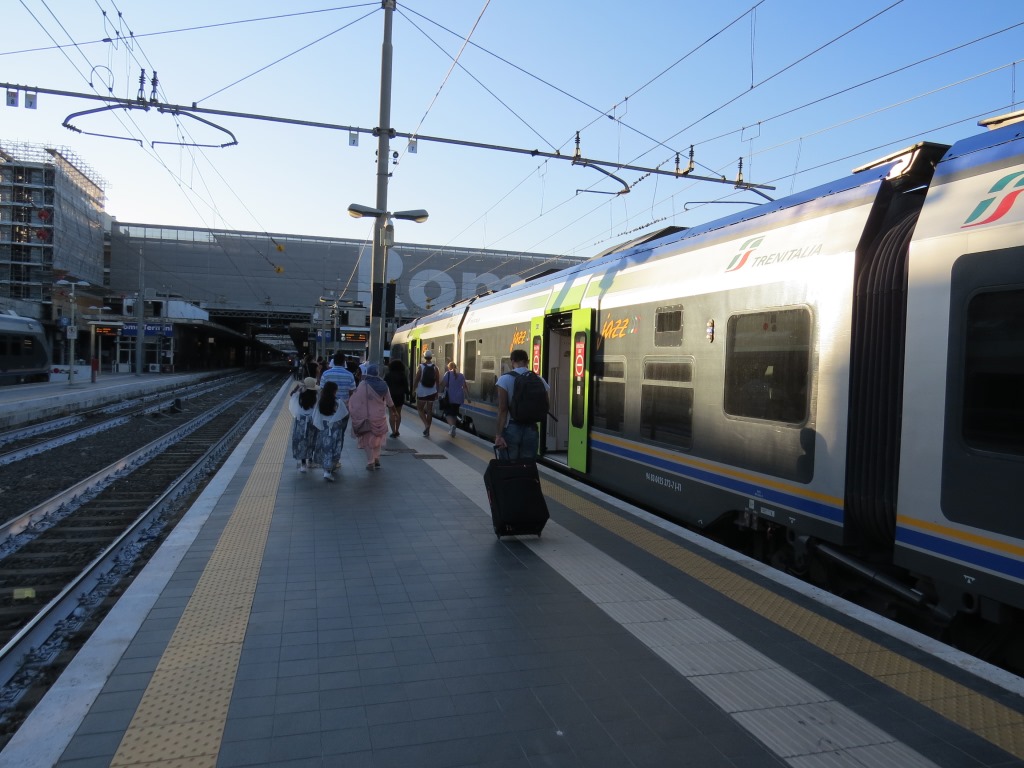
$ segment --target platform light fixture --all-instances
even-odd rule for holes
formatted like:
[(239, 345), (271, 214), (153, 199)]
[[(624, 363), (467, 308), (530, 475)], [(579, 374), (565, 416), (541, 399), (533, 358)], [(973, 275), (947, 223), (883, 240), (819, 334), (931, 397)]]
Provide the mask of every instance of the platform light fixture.
[(394, 234), (393, 219), (405, 220), (421, 223), (426, 221), (429, 216), (427, 210), (419, 209), (391, 212), (380, 207), (376, 208), (353, 203), (346, 209), (353, 218), (373, 217), (376, 219), (372, 258), (371, 320), (368, 359), (372, 362), (379, 362), (383, 360), (385, 323), (385, 288), (387, 249), (394, 244)]

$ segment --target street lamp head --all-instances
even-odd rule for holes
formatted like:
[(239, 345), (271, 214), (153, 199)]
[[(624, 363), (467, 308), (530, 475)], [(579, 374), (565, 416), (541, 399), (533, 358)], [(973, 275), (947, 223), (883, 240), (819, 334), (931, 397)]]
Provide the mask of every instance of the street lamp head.
[(351, 204), (347, 209), (350, 216), (354, 218), (361, 218), (365, 216), (371, 216), (375, 217), (384, 215), (388, 212), (377, 209), (357, 204)]
[(368, 216), (377, 217), (383, 216), (412, 221), (419, 223), (426, 221), (429, 215), (427, 211), (422, 209), (418, 209), (405, 211), (391, 212), (356, 204), (351, 204), (347, 210), (350, 216), (356, 218), (360, 218)]
[(429, 216), (428, 211), (421, 209), (414, 209), (416, 210), (401, 211), (395, 212), (392, 214), (394, 218), (413, 221), (417, 223), (421, 223), (427, 220)]
[(54, 282), (55, 285), (67, 286), (69, 285), (74, 287), (75, 286), (87, 287), (91, 284), (86, 281), (82, 280), (75, 281), (71, 281), (64, 279), (62, 279)]

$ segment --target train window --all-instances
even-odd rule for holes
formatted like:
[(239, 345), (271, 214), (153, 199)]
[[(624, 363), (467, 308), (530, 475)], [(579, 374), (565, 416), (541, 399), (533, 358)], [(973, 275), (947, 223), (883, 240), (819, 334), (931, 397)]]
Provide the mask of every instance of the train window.
[(644, 438), (686, 449), (692, 447), (692, 416), (693, 404), (692, 371), (693, 361), (670, 361), (645, 360), (644, 365), (644, 375), (641, 390), (641, 434)]
[(593, 383), (594, 389), (593, 402), (594, 426), (616, 432), (621, 432), (624, 419), (625, 401), (625, 361), (609, 360), (602, 358), (593, 362)]
[(495, 371), (496, 362), (494, 358), (482, 358), (480, 362), (481, 371), (480, 376), (481, 385), (480, 390), (480, 400), (486, 402), (497, 403), (496, 382), (498, 377)]
[(692, 362), (679, 362), (645, 361), (644, 366), (644, 381), (655, 380), (684, 383), (692, 382), (693, 366)]
[(968, 303), (965, 342), (963, 437), (967, 443), (979, 449), (1024, 455), (1024, 399), (1020, 396), (1024, 388), (1024, 290), (979, 293)]
[(454, 344), (451, 342), (446, 342), (443, 346), (442, 360), (440, 364), (442, 366), (442, 370), (447, 367), (447, 363), (454, 360)]
[(655, 320), (655, 346), (662, 347), (677, 347), (682, 346), (683, 322), (683, 308), (680, 304), (675, 306), (657, 308)]
[(475, 381), (477, 376), (476, 370), (477, 368), (477, 340), (465, 341), (464, 348), (462, 372), (467, 381)]
[(725, 411), (730, 415), (791, 423), (806, 421), (810, 350), (810, 312), (805, 308), (733, 315), (728, 321), (724, 402)]

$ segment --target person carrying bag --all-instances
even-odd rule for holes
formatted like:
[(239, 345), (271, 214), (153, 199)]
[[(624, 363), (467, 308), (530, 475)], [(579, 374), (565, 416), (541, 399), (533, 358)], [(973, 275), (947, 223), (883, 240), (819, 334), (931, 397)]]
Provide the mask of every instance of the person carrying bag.
[(357, 440), (357, 445), (366, 452), (367, 460), (366, 469), (370, 471), (380, 468), (380, 453), (388, 432), (388, 412), (395, 407), (388, 386), (380, 376), (380, 368), (375, 364), (371, 364), (366, 367), (366, 372), (358, 386), (349, 398), (348, 406), (352, 433)]

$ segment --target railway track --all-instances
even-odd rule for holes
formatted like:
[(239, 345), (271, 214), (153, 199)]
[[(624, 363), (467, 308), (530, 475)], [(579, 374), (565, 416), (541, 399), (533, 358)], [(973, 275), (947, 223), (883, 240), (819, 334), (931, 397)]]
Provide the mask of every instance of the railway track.
[[(85, 475), (85, 468), (59, 477), (60, 490), (13, 515), (5, 508), (7, 520), (0, 528), (0, 748), (10, 737), (38, 699), (148, 558), (236, 443), (278, 392), (283, 377), (265, 375), (233, 384), (229, 396), (218, 389), (194, 396), (188, 407), (157, 421), (175, 422), (150, 441), (135, 446), (138, 428), (120, 436), (126, 425), (113, 427), (40, 454), (30, 455), (0, 470), (0, 488), (15, 475), (52, 474), (53, 464), (68, 460), (68, 451), (104, 456), (104, 466)], [(21, 507), (30, 504), (33, 494), (15, 494)], [(154, 419), (152, 414), (136, 415), (129, 423)]]
[(0, 433), (0, 466), (14, 463), (26, 458), (128, 423), (130, 419), (180, 408), (192, 399), (203, 397), (216, 392), (223, 392), (234, 383), (238, 376), (233, 375), (182, 387), (170, 393), (156, 393), (128, 399), (122, 401), (13, 429)]

